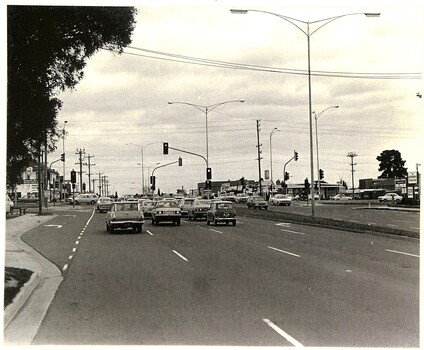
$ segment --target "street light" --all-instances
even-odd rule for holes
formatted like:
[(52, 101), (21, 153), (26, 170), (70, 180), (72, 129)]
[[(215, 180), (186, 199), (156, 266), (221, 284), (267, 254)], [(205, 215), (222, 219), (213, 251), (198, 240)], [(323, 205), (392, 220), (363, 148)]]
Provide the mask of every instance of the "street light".
[(272, 156), (272, 136), (276, 131), (280, 132), (280, 130), (276, 127), (271, 131), (270, 136), (270, 173), (271, 183), (272, 185), (273, 177), (273, 173)]
[(318, 191), (319, 199), (321, 199), (321, 181), (319, 173), (320, 173), (319, 161), (318, 144), (318, 143), (317, 122), (319, 117), (327, 110), (333, 108), (339, 108), (339, 107), (337, 104), (336, 106), (332, 106), (328, 107), (317, 114), (314, 112), (313, 112), (315, 120), (316, 142), (317, 163), (317, 175), (318, 187)]
[[(352, 13), (346, 14), (309, 22), (270, 12), (261, 10), (231, 9), (230, 12), (234, 14), (246, 14), (249, 12), (257, 12), (264, 13), (276, 16), (288, 22), (300, 30), (307, 38), (307, 49), (308, 71), (309, 108), (309, 127), (310, 149), (310, 162), (311, 182), (312, 186), (310, 187), (311, 201), (311, 215), (314, 219), (315, 215), (314, 182), (313, 148), (312, 116), (312, 101), (311, 80), (310, 47), (310, 37), (320, 29), (329, 23), (343, 17), (354, 15), (364, 15), (367, 17), (379, 17), (381, 13)], [(310, 24), (320, 24), (314, 31), (310, 31)], [(300, 25), (306, 25), (306, 30), (302, 29)]]

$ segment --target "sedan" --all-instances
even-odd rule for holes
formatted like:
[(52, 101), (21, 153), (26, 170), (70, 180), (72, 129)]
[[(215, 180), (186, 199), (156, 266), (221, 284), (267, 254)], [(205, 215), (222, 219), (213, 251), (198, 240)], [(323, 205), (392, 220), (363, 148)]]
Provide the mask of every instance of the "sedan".
[(343, 194), (338, 194), (332, 197), (330, 197), (330, 199), (335, 200), (352, 200), (352, 197), (351, 196), (347, 196)]
[(378, 197), (379, 202), (395, 201), (396, 203), (400, 203), (402, 200), (404, 198), (396, 193), (386, 193), (385, 195), (381, 196)]
[(106, 222), (106, 230), (114, 233), (116, 229), (131, 229), (135, 232), (142, 232), (142, 227), (144, 223), (144, 215), (139, 207), (138, 203), (130, 202), (117, 202), (112, 205), (110, 209), (107, 213), (105, 218)]
[(277, 194), (273, 196), (270, 201), (272, 205), (276, 205), (278, 206), (283, 205), (290, 206), (291, 204), (292, 199), (291, 196), (283, 194)]
[(147, 199), (145, 200), (143, 200), (141, 204), (141, 210), (143, 211), (144, 217), (151, 217), (151, 212), (154, 207), (155, 203), (154, 201)]
[(197, 199), (193, 202), (192, 206), (189, 207), (188, 212), (188, 219), (191, 220), (196, 220), (197, 218), (206, 219), (207, 217), (207, 212), (210, 207), (212, 200)]
[(97, 202), (96, 206), (96, 210), (100, 213), (109, 211), (113, 203), (112, 199), (109, 197), (100, 197)]
[(268, 204), (266, 200), (263, 197), (255, 195), (248, 198), (247, 203), (246, 203), (248, 208), (260, 209), (264, 208), (266, 211), (268, 208)]
[(159, 200), (155, 205), (151, 212), (152, 222), (153, 225), (157, 225), (162, 222), (171, 222), (177, 225), (181, 225), (181, 210), (178, 205), (176, 201), (164, 200)]
[(236, 213), (234, 209), (232, 201), (216, 201), (211, 203), (209, 210), (207, 212), (207, 225), (211, 225), (209, 224), (213, 221), (215, 225), (222, 222), (226, 223), (227, 225), (231, 222), (234, 227), (236, 224)]

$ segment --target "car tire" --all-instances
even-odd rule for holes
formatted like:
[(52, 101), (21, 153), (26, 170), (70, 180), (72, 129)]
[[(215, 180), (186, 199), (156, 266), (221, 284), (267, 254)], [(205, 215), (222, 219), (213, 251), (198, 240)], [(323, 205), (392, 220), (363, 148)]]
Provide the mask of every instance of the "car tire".
[(108, 233), (110, 230), (109, 224), (108, 226), (106, 223), (106, 229)]
[(207, 218), (206, 224), (209, 226), (210, 224), (210, 222)]
[(269, 208), (267, 206), (263, 208), (266, 210)]
[(236, 226), (236, 222), (235, 219), (232, 223), (233, 226)]
[(91, 205), (95, 204), (95, 201), (92, 200), (90, 203)]
[(218, 222), (217, 220), (214, 220), (214, 225), (217, 226)]
[(114, 233), (115, 231), (116, 230), (112, 227), (114, 226), (110, 226), (110, 233)]
[(77, 201), (75, 201), (75, 205), (78, 205), (80, 203)]
[(181, 220), (177, 220), (177, 225), (180, 226), (181, 224)]
[(154, 224), (155, 226), (155, 220), (152, 218), (151, 222), (153, 226)]

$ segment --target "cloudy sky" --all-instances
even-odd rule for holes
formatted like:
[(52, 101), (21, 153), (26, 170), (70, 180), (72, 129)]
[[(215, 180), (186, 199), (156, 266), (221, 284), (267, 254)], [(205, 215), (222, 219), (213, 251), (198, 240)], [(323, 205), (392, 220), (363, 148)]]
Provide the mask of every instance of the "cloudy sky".
[[(230, 13), (231, 7), (266, 11), (309, 22), (312, 32), (324, 22), (312, 23), (326, 18), (352, 13), (381, 12), (380, 18), (369, 18), (362, 15), (345, 16), (324, 26), (311, 36), (312, 110), (318, 113), (331, 106), (341, 106), (327, 110), (318, 118), (319, 164), (325, 173), (325, 180), (332, 183), (343, 179), (351, 186), (351, 172), (349, 152), (355, 152), (355, 187), (359, 179), (379, 176), (377, 156), (384, 150), (395, 149), (400, 151), (409, 171), (415, 170), (417, 163), (422, 163), (422, 140), (423, 100), (415, 95), (424, 92), (421, 77), (423, 58), (423, 7), (416, 1), (403, 1), (400, 5), (387, 1), (347, 1), (340, 2), (312, 1), (232, 1), (208, 0), (163, 2), (151, 0), (125, 4), (136, 5), (139, 11), (131, 46), (121, 55), (103, 51), (90, 59), (85, 70), (85, 77), (74, 91), (60, 94), (64, 104), (59, 116), (59, 126), (67, 120), (65, 145), (67, 179), (72, 168), (77, 169), (77, 149), (83, 148), (87, 155), (93, 155), (91, 172), (108, 176), (111, 190), (120, 194), (140, 192), (141, 186), (141, 150), (144, 146), (145, 181), (154, 167), (176, 161), (180, 155), (183, 159), (183, 167), (175, 164), (155, 170), (161, 192), (174, 192), (178, 188), (192, 189), (205, 179), (205, 163), (201, 158), (170, 150), (169, 155), (163, 155), (161, 142), (166, 141), (170, 146), (206, 156), (205, 113), (189, 105), (166, 103), (176, 101), (206, 106), (227, 101), (244, 99), (244, 103), (225, 103), (208, 114), (209, 165), (212, 169), (213, 180), (258, 179), (257, 142), (256, 123), (260, 120), (261, 165), (263, 172), (270, 169), (270, 136), (273, 129), (278, 128), (272, 135), (273, 180), (281, 179), (284, 164), (292, 157), (295, 149), (299, 154), (299, 160), (290, 162), (286, 169), (291, 175), (289, 182), (299, 183), (310, 177), (310, 171), (307, 57), (307, 36), (293, 25), (276, 16), (259, 12), (237, 15)], [(60, 141), (57, 152), (49, 156), (51, 160), (59, 158), (63, 148)], [(314, 165), (316, 170), (315, 127), (313, 123)], [(296, 23), (305, 31), (306, 24)]]

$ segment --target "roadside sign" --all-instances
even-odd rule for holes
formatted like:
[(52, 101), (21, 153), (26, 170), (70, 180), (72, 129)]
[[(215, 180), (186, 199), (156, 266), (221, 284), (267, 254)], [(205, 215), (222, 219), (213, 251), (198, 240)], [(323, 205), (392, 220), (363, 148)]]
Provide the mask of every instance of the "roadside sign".
[(408, 172), (408, 183), (411, 184), (417, 184), (417, 172)]
[(398, 189), (405, 188), (406, 186), (406, 179), (395, 179), (395, 188)]

